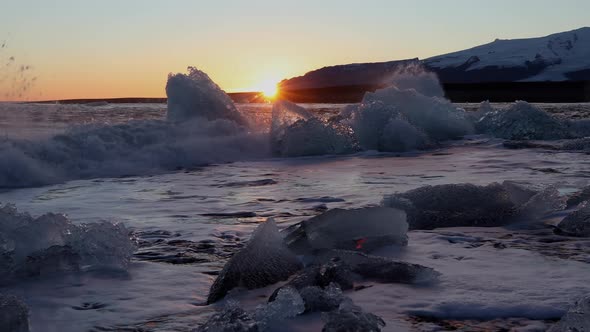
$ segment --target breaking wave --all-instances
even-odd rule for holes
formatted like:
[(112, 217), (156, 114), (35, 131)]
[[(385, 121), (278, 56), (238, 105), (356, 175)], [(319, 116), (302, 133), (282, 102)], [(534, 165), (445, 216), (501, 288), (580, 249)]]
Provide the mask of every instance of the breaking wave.
[(169, 98), (168, 121), (135, 121), (113, 126), (103, 125), (91, 125), (74, 127), (63, 133), (44, 140), (19, 140), (3, 138), (0, 142), (0, 188), (8, 188), (38, 186), (62, 182), (68, 180), (101, 177), (114, 177), (149, 174), (157, 172), (189, 168), (212, 163), (220, 163), (246, 159), (267, 154), (268, 140), (260, 134), (253, 132), (228, 96), (202, 72), (192, 68), (187, 75), (179, 74), (170, 76), (167, 91)]

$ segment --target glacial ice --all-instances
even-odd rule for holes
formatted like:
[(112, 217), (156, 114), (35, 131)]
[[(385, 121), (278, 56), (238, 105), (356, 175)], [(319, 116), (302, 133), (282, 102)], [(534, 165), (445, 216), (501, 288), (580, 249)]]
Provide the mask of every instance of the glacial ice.
[(569, 196), (566, 203), (567, 207), (568, 208), (575, 207), (586, 201), (590, 201), (590, 186), (586, 186), (579, 191)]
[(203, 324), (192, 332), (259, 332), (260, 330), (256, 321), (246, 312), (241, 308), (238, 302), (232, 301), (228, 301), (223, 309), (219, 312), (213, 315)]
[(557, 324), (552, 327), (548, 332), (579, 332), (590, 331), (590, 296), (586, 295), (579, 299), (566, 313)]
[(314, 263), (326, 266), (334, 265), (339, 267), (341, 271), (344, 267), (353, 273), (361, 277), (383, 283), (425, 284), (430, 284), (434, 283), (438, 280), (440, 273), (433, 269), (422, 265), (393, 260), (385, 257), (370, 255), (361, 252), (345, 250), (325, 250), (315, 254)]
[(352, 115), (350, 123), (358, 139), (360, 146), (366, 150), (372, 150), (398, 152), (409, 151), (428, 147), (428, 137), (424, 133), (404, 119), (402, 114), (392, 105), (388, 105), (380, 101), (374, 101), (361, 104)]
[(547, 214), (565, 209), (567, 205), (567, 197), (561, 195), (555, 186), (549, 186), (544, 188), (534, 195), (526, 202), (519, 207), (519, 215), (530, 218), (537, 218)]
[(504, 110), (499, 110), (493, 109), (487, 104), (482, 104), (482, 108), (485, 108), (486, 113), (476, 122), (476, 127), (479, 132), (486, 133), (501, 138), (512, 140), (552, 140), (568, 138), (571, 136), (564, 123), (536, 107), (524, 101), (518, 101)]
[(291, 157), (332, 154), (341, 154), (354, 152), (357, 150), (355, 140), (349, 129), (344, 126), (334, 123), (325, 122), (315, 116), (303, 108), (295, 104), (282, 100), (284, 101), (278, 101), (273, 105), (271, 131), (270, 133), (272, 150), (275, 155)]
[(337, 310), (332, 311), (328, 313), (324, 313), (322, 317), (325, 322), (322, 332), (362, 331), (365, 332), (379, 332), (386, 324), (382, 318), (371, 313), (366, 313), (359, 307), (355, 305), (350, 299), (342, 303)]
[(0, 293), (0, 332), (29, 332), (29, 323), (28, 319), (29, 315), (29, 311), (26, 305), (21, 300), (14, 296), (6, 295)]
[(345, 296), (343, 295), (342, 291), (338, 285), (334, 283), (330, 283), (327, 287), (323, 288), (316, 286), (308, 286), (298, 290), (305, 304), (305, 312), (327, 312), (338, 308), (340, 304), (345, 300)]
[(362, 148), (366, 150), (373, 150), (399, 152), (428, 148), (441, 141), (457, 139), (473, 132), (473, 128), (464, 111), (453, 106), (448, 100), (444, 99), (444, 94), (439, 82), (434, 74), (425, 72), (420, 68), (415, 68), (393, 76), (389, 87), (372, 92), (367, 92), (359, 105), (345, 107), (338, 117), (351, 126)]
[(323, 250), (315, 253), (310, 264), (291, 278), (288, 283), (274, 291), (269, 298), (269, 301), (274, 301), (279, 291), (283, 288), (291, 288), (299, 290), (307, 302), (310, 289), (323, 289), (330, 294), (316, 294), (318, 299), (310, 298), (311, 304), (323, 307), (328, 306), (337, 295), (333, 288), (337, 286), (340, 290), (348, 290), (354, 287), (355, 282), (370, 280), (381, 283), (394, 283), (427, 285), (435, 283), (439, 280), (440, 273), (433, 269), (425, 266), (398, 261), (384, 257), (368, 255), (361, 252), (342, 250)]
[[(473, 132), (472, 124), (466, 119), (465, 111), (457, 108), (448, 100), (438, 97), (429, 97), (421, 94), (413, 89), (401, 90), (393, 86), (365, 94), (358, 112), (362, 112), (364, 107), (371, 107), (371, 103), (380, 102), (400, 113), (403, 119), (426, 134), (431, 140), (437, 142), (447, 140), (458, 139)], [(353, 117), (353, 129), (359, 125), (354, 125), (354, 115)], [(370, 127), (376, 125), (375, 123), (367, 125)]]
[(397, 208), (406, 211), (410, 229), (432, 229), (442, 227), (492, 227), (504, 225), (518, 218), (534, 220), (551, 213), (562, 210), (566, 207), (567, 197), (561, 195), (554, 186), (542, 187), (537, 188), (511, 181), (506, 181), (501, 184), (494, 183), (484, 186), (479, 186), (472, 184), (450, 184), (431, 186), (425, 186), (405, 192), (385, 196), (382, 202), (382, 206)]
[(296, 289), (288, 287), (283, 287), (278, 292), (275, 300), (258, 306), (255, 310), (253, 314), (254, 319), (256, 320), (261, 331), (271, 330), (274, 325), (290, 318), (293, 318), (301, 314), (305, 311), (305, 304), (300, 294)]
[(167, 117), (168, 121), (177, 122), (182, 122), (192, 120), (199, 117), (202, 117), (208, 120), (225, 119), (233, 121), (241, 125), (247, 125), (247, 121), (237, 109), (229, 96), (203, 72), (194, 67), (188, 67), (188, 74), (170, 74), (167, 81), (166, 90), (168, 101), (168, 110)]
[(559, 230), (568, 235), (573, 236), (586, 237), (590, 237), (590, 206), (586, 206), (579, 209), (571, 213), (564, 218), (557, 226)]
[(273, 150), (277, 155), (290, 156), (349, 153), (358, 150), (357, 144), (365, 150), (400, 152), (428, 148), (441, 141), (460, 138), (465, 135), (473, 132), (473, 128), (464, 111), (453, 106), (448, 100), (444, 99), (444, 93), (435, 74), (425, 72), (421, 67), (416, 66), (397, 73), (387, 82), (390, 86), (372, 93), (366, 93), (360, 105), (348, 105), (336, 116), (325, 122), (315, 117), (304, 109), (286, 101), (279, 101), (274, 104), (271, 137)]
[(37, 275), (42, 275), (59, 272), (69, 272), (95, 268), (107, 268), (125, 269), (129, 263), (135, 247), (130, 239), (128, 230), (121, 224), (114, 224), (106, 222), (79, 225), (75, 225), (63, 215), (49, 213), (35, 219), (26, 213), (19, 213), (13, 205), (0, 206), (0, 273), (0, 283), (10, 282), (13, 278)]
[(403, 193), (385, 196), (382, 203), (385, 206), (403, 209), (407, 212), (410, 229), (429, 229), (441, 227), (481, 226), (498, 226), (506, 223), (508, 218), (516, 214), (517, 207), (512, 200), (510, 195), (501, 184), (494, 183), (483, 187), (470, 184), (452, 184), (422, 187)]
[(333, 209), (311, 219), (303, 221), (288, 234), (286, 240), (290, 248), (297, 252), (304, 253), (309, 250), (326, 249), (339, 249), (358, 250), (368, 252), (387, 245), (398, 245), (402, 246), (407, 244), (407, 232), (408, 226), (405, 213), (400, 210), (381, 207), (372, 207), (352, 210)]
[(228, 261), (211, 287), (207, 301), (208, 305), (221, 299), (232, 289), (240, 286), (249, 289), (260, 288), (286, 279), (298, 270), (302, 268), (302, 264), (298, 259), (286, 246), (280, 233), (273, 219), (269, 218), (268, 220), (258, 226), (245, 248), (238, 252)]

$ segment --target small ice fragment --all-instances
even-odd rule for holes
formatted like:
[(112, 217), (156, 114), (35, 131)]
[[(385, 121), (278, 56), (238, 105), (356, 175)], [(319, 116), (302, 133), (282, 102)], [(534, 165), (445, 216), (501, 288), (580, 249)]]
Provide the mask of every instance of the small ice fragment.
[(275, 300), (259, 306), (256, 309), (253, 315), (254, 319), (258, 322), (259, 327), (261, 331), (268, 330), (274, 325), (290, 318), (293, 318), (303, 313), (305, 309), (304, 301), (299, 293), (296, 289), (289, 287), (284, 287), (279, 290)]
[(305, 304), (305, 312), (328, 312), (338, 308), (340, 304), (345, 298), (339, 286), (334, 283), (330, 283), (330, 285), (324, 289), (317, 286), (310, 286), (302, 288), (299, 292)]
[(557, 324), (552, 327), (548, 332), (579, 332), (590, 331), (590, 296), (586, 295), (577, 301), (566, 313)]
[(257, 323), (250, 315), (240, 308), (239, 303), (232, 301), (228, 301), (222, 311), (213, 315), (202, 325), (192, 332), (258, 332), (259, 330)]
[(351, 300), (349, 299), (341, 304), (338, 309), (322, 315), (323, 320), (326, 322), (322, 330), (324, 332), (356, 331), (371, 332), (379, 332), (386, 324), (382, 318), (371, 313), (366, 313), (359, 307), (353, 304)]
[(574, 236), (585, 237), (590, 237), (590, 207), (588, 206), (580, 209), (571, 213), (564, 218), (557, 226), (559, 230), (568, 235)]
[(0, 332), (28, 332), (29, 330), (28, 318), (29, 314), (27, 306), (19, 299), (14, 296), (0, 294)]

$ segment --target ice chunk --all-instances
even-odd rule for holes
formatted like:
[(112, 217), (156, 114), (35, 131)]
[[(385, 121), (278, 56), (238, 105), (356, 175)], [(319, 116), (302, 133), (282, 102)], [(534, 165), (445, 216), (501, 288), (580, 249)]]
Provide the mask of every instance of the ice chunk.
[(345, 296), (343, 295), (342, 291), (338, 285), (334, 283), (331, 283), (324, 289), (317, 286), (311, 286), (305, 287), (299, 290), (301, 296), (305, 304), (305, 312), (328, 312), (338, 308), (341, 303), (345, 300)]
[(274, 291), (269, 298), (269, 301), (274, 301), (279, 291), (283, 288), (293, 288), (301, 291), (306, 288), (311, 287), (316, 287), (325, 288), (332, 284), (337, 285), (340, 289), (347, 290), (353, 288), (355, 280), (358, 276), (353, 273), (350, 266), (340, 262), (325, 261), (313, 264), (298, 272), (288, 283)]
[(298, 291), (296, 289), (289, 287), (283, 287), (278, 292), (275, 301), (264, 304), (257, 307), (253, 315), (261, 331), (268, 330), (277, 330), (272, 328), (286, 319), (293, 318), (301, 314), (305, 311), (305, 307), (304, 302)]
[(534, 196), (539, 193), (538, 189), (526, 184), (513, 181), (504, 181), (501, 186), (506, 190), (509, 195), (511, 200), (515, 205), (519, 206), (524, 204), (530, 200)]
[(175, 122), (182, 122), (200, 117), (210, 120), (221, 119), (231, 120), (242, 125), (247, 125), (247, 121), (237, 109), (229, 96), (203, 72), (194, 67), (188, 67), (188, 74), (170, 74), (167, 81), (166, 90), (168, 101), (168, 107), (167, 120)]
[(20, 300), (14, 296), (0, 294), (0, 332), (29, 332), (29, 327), (28, 316), (29, 314), (27, 306)]
[(586, 151), (590, 150), (590, 138), (586, 137), (584, 138), (574, 139), (565, 141), (559, 148), (562, 150), (581, 151)]
[(254, 232), (246, 247), (236, 254), (228, 261), (219, 275), (211, 287), (207, 301), (208, 304), (218, 301), (226, 295), (228, 291), (236, 287), (241, 286), (250, 289), (263, 287), (286, 279), (298, 270), (302, 268), (302, 264), (292, 252), (286, 246), (280, 233), (273, 219), (269, 218), (266, 222), (260, 224)]
[(564, 218), (558, 225), (558, 229), (567, 235), (583, 237), (590, 237), (590, 206), (587, 206), (571, 213)]
[(352, 134), (350, 128), (338, 123), (334, 123), (324, 122), (303, 108), (287, 101), (279, 101), (273, 104), (271, 134), (271, 143), (273, 152), (275, 155), (292, 157), (317, 155), (350, 153), (357, 150), (355, 139)]
[(103, 267), (125, 269), (128, 264), (135, 249), (134, 243), (130, 240), (128, 230), (121, 224), (114, 224), (106, 222), (82, 225), (75, 225), (63, 215), (49, 213), (35, 219), (26, 213), (19, 213), (14, 206), (10, 205), (0, 206), (0, 271), (4, 272), (0, 276), (0, 283), (7, 282), (18, 276), (44, 275), (49, 273), (77, 271), (83, 268), (99, 268)]
[(577, 206), (585, 201), (586, 201), (590, 200), (590, 186), (589, 186), (582, 188), (579, 192), (575, 193), (569, 197), (568, 198), (567, 203), (567, 207), (569, 208)]
[(492, 135), (496, 137), (513, 140), (552, 140), (566, 138), (570, 136), (566, 127), (563, 123), (540, 109), (524, 101), (518, 101), (504, 110), (498, 110), (488, 111), (476, 124), (478, 131)]
[(590, 296), (586, 295), (577, 301), (566, 313), (557, 324), (552, 327), (548, 332), (579, 332), (590, 331)]
[(344, 266), (352, 272), (364, 278), (384, 283), (430, 284), (437, 281), (440, 273), (431, 268), (416, 264), (398, 261), (379, 256), (368, 255), (360, 252), (344, 250), (326, 250), (316, 254), (315, 261), (316, 264), (325, 264), (326, 261), (341, 267)]
[[(457, 139), (467, 134), (472, 133), (473, 129), (471, 124), (467, 119), (464, 110), (456, 108), (447, 100), (436, 97), (428, 97), (412, 89), (406, 90), (401, 90), (395, 87), (390, 87), (371, 93), (367, 93), (364, 97), (361, 106), (356, 114), (371, 110), (372, 107), (382, 108), (381, 112), (388, 110), (393, 117), (399, 117), (398, 114), (410, 124), (426, 134), (431, 141), (436, 142), (453, 139)], [(376, 122), (374, 123), (375, 131), (379, 132)], [(353, 128), (357, 128), (358, 125), (354, 125), (355, 121), (353, 115)], [(381, 124), (381, 127), (387, 124), (388, 120)], [(369, 128), (372, 126), (364, 124)]]
[(545, 188), (533, 196), (519, 208), (519, 214), (524, 217), (533, 218), (538, 218), (553, 212), (563, 210), (567, 204), (567, 197), (561, 195), (555, 186), (550, 186)]
[(495, 183), (485, 186), (478, 186), (471, 184), (451, 184), (421, 187), (404, 193), (385, 196), (382, 203), (385, 206), (403, 209), (407, 212), (410, 229), (431, 229), (441, 227), (480, 226), (481, 227), (498, 226), (507, 223), (509, 218), (515, 215), (518, 207), (513, 201), (513, 196), (500, 184)]
[(213, 315), (202, 325), (192, 332), (258, 332), (259, 330), (257, 322), (247, 313), (242, 309), (240, 308), (239, 303), (232, 301), (228, 301), (222, 311)]
[(408, 226), (405, 212), (397, 209), (378, 207), (372, 207), (353, 210), (333, 209), (313, 218), (304, 221), (286, 237), (287, 242), (294, 251), (303, 253), (311, 249), (341, 249), (358, 250), (368, 252), (380, 247), (388, 245), (407, 245), (407, 232)]
[(387, 105), (380, 101), (372, 101), (363, 104), (356, 110), (352, 112), (352, 118), (350, 122), (362, 148), (366, 150), (391, 151), (400, 152), (426, 148), (428, 139), (424, 133), (405, 120), (400, 112), (393, 105)]
[(381, 330), (386, 324), (382, 318), (371, 313), (366, 313), (359, 307), (353, 304), (351, 300), (343, 302), (337, 310), (323, 314), (322, 318), (326, 323), (322, 330), (324, 332), (358, 331), (369, 332), (376, 332)]

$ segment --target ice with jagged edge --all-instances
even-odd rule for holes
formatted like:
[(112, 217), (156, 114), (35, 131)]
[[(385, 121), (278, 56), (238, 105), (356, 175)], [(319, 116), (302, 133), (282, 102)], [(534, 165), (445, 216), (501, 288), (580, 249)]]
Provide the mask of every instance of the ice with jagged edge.
[(0, 206), (0, 282), (9, 282), (17, 277), (56, 272), (78, 271), (86, 269), (105, 268), (126, 269), (136, 247), (129, 236), (129, 231), (121, 224), (115, 224), (108, 222), (75, 225), (63, 215), (50, 213), (34, 218), (25, 213), (19, 213), (14, 205)]
[(557, 324), (552, 327), (548, 332), (579, 332), (590, 331), (590, 295), (586, 295), (579, 299), (566, 313)]
[(261, 331), (269, 330), (273, 325), (281, 322), (287, 319), (296, 317), (305, 311), (305, 304), (300, 294), (296, 289), (289, 287), (284, 287), (279, 290), (277, 296), (274, 301), (258, 306), (255, 310), (253, 314), (254, 319), (256, 320)]
[(207, 120), (228, 119), (242, 125), (246, 125), (247, 121), (237, 109), (232, 100), (220, 87), (211, 80), (207, 74), (194, 67), (188, 67), (188, 74), (170, 74), (167, 82), (166, 89), (168, 106), (167, 119), (174, 122), (180, 122), (192, 120), (201, 117)]
[(467, 118), (464, 110), (457, 108), (444, 98), (444, 93), (435, 74), (426, 72), (420, 68), (415, 68), (410, 71), (403, 72), (393, 76), (389, 87), (375, 91), (366, 93), (360, 105), (345, 108), (340, 115), (344, 120), (353, 129), (362, 148), (366, 150), (393, 151), (406, 151), (427, 148), (438, 142), (460, 138), (473, 132), (472, 124)]
[(476, 122), (476, 126), (479, 132), (490, 134), (496, 137), (513, 140), (552, 140), (570, 138), (570, 134), (565, 123), (557, 119), (540, 109), (524, 101), (518, 101), (504, 109), (496, 109), (491, 107), (489, 103), (482, 103), (479, 112), (483, 116)]
[(346, 298), (340, 305), (338, 309), (327, 313), (322, 314), (322, 318), (326, 323), (322, 331), (326, 332), (349, 331), (357, 331), (378, 332), (386, 325), (385, 321), (380, 317), (371, 313), (364, 312), (361, 307), (355, 305), (350, 299)]
[(584, 206), (566, 216), (558, 225), (557, 228), (568, 235), (583, 237), (590, 237), (590, 206), (588, 206), (588, 202), (584, 202)]
[(327, 122), (317, 117), (310, 112), (299, 106), (290, 102), (282, 100), (275, 103), (272, 109), (272, 119), (270, 137), (272, 150), (275, 155), (293, 157), (302, 156), (351, 153), (357, 150), (355, 139), (348, 128), (339, 124)]
[(206, 303), (213, 303), (223, 298), (232, 288), (243, 287), (250, 289), (261, 288), (286, 279), (302, 267), (301, 262), (286, 246), (274, 220), (270, 218), (257, 227), (245, 248), (233, 256), (226, 264), (212, 285)]
[(28, 320), (29, 316), (29, 311), (26, 305), (18, 298), (14, 296), (2, 294), (0, 292), (0, 332), (29, 332), (29, 324)]

